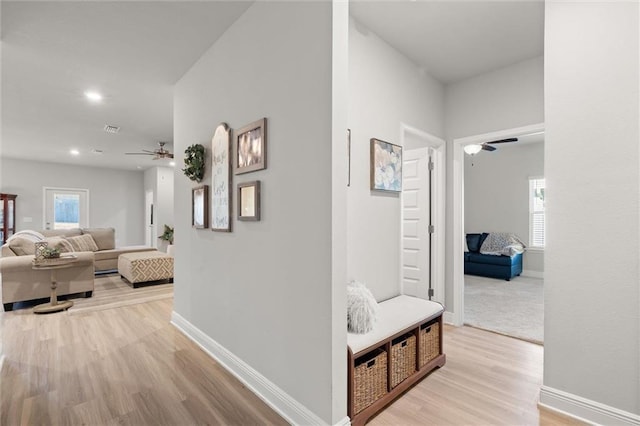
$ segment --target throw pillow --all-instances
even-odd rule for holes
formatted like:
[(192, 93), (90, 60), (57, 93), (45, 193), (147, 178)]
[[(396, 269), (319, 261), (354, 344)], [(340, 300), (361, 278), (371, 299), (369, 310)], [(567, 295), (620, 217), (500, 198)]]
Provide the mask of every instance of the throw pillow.
[(48, 247), (56, 248), (60, 250), (61, 253), (70, 252), (74, 251), (72, 244), (63, 237), (48, 237), (44, 239), (48, 243)]
[(108, 250), (115, 249), (115, 228), (82, 228), (82, 233), (85, 234), (91, 235), (97, 246), (99, 250)]
[(29, 239), (21, 237), (17, 237), (11, 239), (9, 243), (9, 248), (18, 256), (31, 255), (35, 255), (35, 246), (34, 242)]
[(80, 252), (85, 251), (90, 251), (94, 252), (99, 250), (92, 236), (88, 234), (84, 235), (65, 238), (71, 245), (73, 247), (73, 251)]
[(378, 306), (376, 301), (372, 294), (364, 284), (354, 281), (347, 285), (347, 315), (348, 331), (355, 333), (366, 333), (372, 330), (377, 316)]
[(468, 245), (469, 252), (479, 252), (480, 246), (480, 242), (481, 234), (475, 234), (471, 233), (466, 235), (467, 247)]

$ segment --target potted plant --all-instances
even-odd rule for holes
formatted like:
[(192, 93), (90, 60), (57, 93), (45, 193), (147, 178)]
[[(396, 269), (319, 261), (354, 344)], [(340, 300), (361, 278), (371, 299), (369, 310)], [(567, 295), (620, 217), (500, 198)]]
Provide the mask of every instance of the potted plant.
[(164, 226), (164, 230), (163, 234), (158, 237), (160, 239), (167, 242), (168, 244), (167, 249), (167, 253), (169, 254), (173, 254), (174, 229), (174, 228), (169, 226), (165, 224)]

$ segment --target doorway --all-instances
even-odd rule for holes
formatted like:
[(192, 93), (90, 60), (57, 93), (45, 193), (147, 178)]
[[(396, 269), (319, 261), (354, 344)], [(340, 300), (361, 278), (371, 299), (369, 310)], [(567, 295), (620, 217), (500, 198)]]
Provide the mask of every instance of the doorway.
[(445, 141), (422, 131), (403, 124), (401, 128), (401, 138), (403, 149), (403, 187), (401, 205), (401, 236), (400, 241), (401, 265), (400, 278), (402, 293), (444, 303), (444, 274), (445, 190), (444, 159)]
[(54, 188), (44, 187), (44, 213), (43, 228), (47, 230), (81, 228), (89, 227), (89, 189)]
[[(498, 231), (511, 232), (511, 225), (506, 225), (506, 230), (488, 229), (474, 229), (482, 226), (478, 223), (487, 223), (477, 220), (471, 220), (470, 223), (465, 223), (465, 193), (467, 189), (464, 184), (465, 180), (465, 155), (462, 148), (466, 145), (476, 144), (492, 140), (496, 140), (514, 136), (524, 140), (527, 136), (544, 133), (544, 123), (528, 126), (453, 140), (453, 147), (453, 239), (453, 315), (452, 322), (458, 326), (465, 324), (465, 281), (464, 268), (465, 232), (494, 232)], [(517, 230), (526, 245), (529, 245), (529, 233), (527, 228)], [(528, 182), (525, 177), (523, 187), (523, 195), (525, 204), (527, 204)], [(540, 251), (536, 254), (542, 259), (544, 253)], [(501, 219), (495, 222), (501, 224), (508, 219)], [(495, 284), (501, 284), (497, 280)], [(487, 289), (481, 285), (483, 290)]]
[(153, 191), (146, 191), (145, 194), (145, 245), (149, 247), (157, 247), (156, 235), (155, 234), (156, 226), (155, 228), (154, 207), (154, 195)]

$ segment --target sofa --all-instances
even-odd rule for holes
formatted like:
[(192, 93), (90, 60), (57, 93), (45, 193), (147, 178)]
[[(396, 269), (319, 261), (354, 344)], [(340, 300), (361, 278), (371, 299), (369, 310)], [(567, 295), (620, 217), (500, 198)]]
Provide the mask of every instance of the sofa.
[[(508, 281), (522, 273), (522, 252), (519, 253), (507, 250), (504, 252), (510, 254), (488, 254), (482, 253), (483, 244), (490, 234), (488, 233), (470, 233), (466, 235), (467, 249), (464, 254), (464, 273), (470, 275), (482, 276), (486, 277), (504, 279)], [(523, 251), (525, 246), (521, 244)]]
[(36, 238), (40, 235), (44, 236), (50, 247), (56, 247), (65, 252), (75, 252), (79, 260), (71, 267), (58, 270), (58, 295), (84, 293), (85, 297), (91, 297), (94, 287), (94, 274), (117, 270), (119, 254), (146, 251), (155, 251), (155, 248), (142, 246), (115, 247), (115, 230), (111, 228), (76, 228), (66, 230), (23, 231), (24, 238), (19, 232), (1, 247), (0, 270), (2, 281), (2, 301), (5, 311), (12, 310), (13, 303), (17, 302), (49, 297), (50, 293), (50, 272), (32, 270), (35, 249), (34, 240), (29, 238)]
[[(51, 294), (51, 270), (33, 270), (32, 266), (33, 254), (24, 256), (13, 256), (0, 259), (0, 269), (2, 276), (2, 300), (4, 311), (13, 311), (13, 303), (45, 298), (49, 298)], [(80, 252), (75, 254), (79, 259), (70, 267), (56, 270), (57, 294), (62, 295), (84, 293), (84, 297), (91, 297), (94, 289), (94, 252)]]
[[(84, 235), (90, 235), (95, 243), (95, 247), (91, 247), (87, 250), (75, 250), (69, 249), (61, 251), (92, 251), (94, 254), (95, 272), (98, 273), (108, 271), (117, 270), (118, 255), (125, 253), (145, 251), (155, 251), (156, 248), (144, 246), (130, 246), (115, 248), (115, 228), (74, 228), (64, 230), (41, 230), (36, 232), (41, 234), (50, 241), (50, 244), (61, 248), (66, 245), (63, 240)], [(34, 254), (35, 248), (32, 241), (21, 239), (18, 240), (14, 239), (4, 244), (1, 248), (1, 252), (2, 258)]]

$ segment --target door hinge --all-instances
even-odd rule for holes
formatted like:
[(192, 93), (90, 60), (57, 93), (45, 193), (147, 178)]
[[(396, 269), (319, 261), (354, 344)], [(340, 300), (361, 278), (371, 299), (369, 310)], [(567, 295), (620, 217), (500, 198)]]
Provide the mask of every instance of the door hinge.
[(428, 165), (428, 169), (431, 171), (435, 170), (434, 169), (434, 164), (430, 157), (429, 159)]
[(435, 289), (431, 288), (428, 290), (428, 294), (429, 298), (434, 297), (435, 293), (434, 294), (434, 290)]
[(428, 229), (429, 231), (429, 233), (433, 234), (435, 231), (435, 226), (433, 225), (429, 225)]

